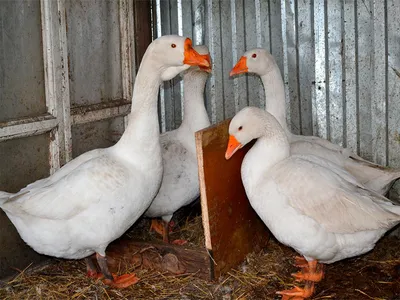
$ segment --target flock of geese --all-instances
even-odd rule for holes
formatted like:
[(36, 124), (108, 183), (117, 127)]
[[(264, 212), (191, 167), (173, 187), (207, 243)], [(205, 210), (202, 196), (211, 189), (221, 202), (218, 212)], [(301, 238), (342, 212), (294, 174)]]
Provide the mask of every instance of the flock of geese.
[[(143, 215), (153, 218), (161, 217), (162, 221), (153, 220), (151, 228), (162, 234), (164, 242), (169, 242), (169, 223), (174, 212), (199, 197), (199, 187), (194, 132), (211, 125), (204, 104), (204, 90), (211, 68), (211, 60), (206, 46), (192, 46), (191, 39), (175, 35), (167, 35), (154, 40), (146, 50), (135, 80), (129, 124), (118, 142), (112, 147), (89, 151), (72, 160), (49, 177), (32, 183), (14, 194), (0, 192), (0, 205), (27, 244), (41, 254), (70, 259), (86, 259), (88, 276), (101, 279), (106, 284), (116, 288), (128, 287), (139, 280), (135, 274), (112, 275), (107, 267), (106, 248), (111, 242), (118, 238)], [(346, 149), (318, 137), (295, 135), (290, 132), (286, 124), (284, 84), (278, 67), (272, 55), (263, 49), (254, 49), (244, 53), (231, 72), (231, 76), (243, 73), (255, 73), (261, 77), (266, 97), (266, 110), (250, 107), (243, 108), (230, 122), (225, 160), (253, 139), (257, 140), (244, 158), (241, 168), (242, 181), (251, 205), (276, 238), (282, 243), (295, 249), (302, 257), (296, 257), (296, 264), (301, 270), (293, 275), (296, 280), (304, 282), (304, 286), (278, 292), (285, 299), (302, 299), (310, 297), (314, 293), (315, 283), (323, 279), (323, 265), (365, 253), (373, 248), (382, 235), (400, 222), (400, 208), (384, 196), (394, 181), (400, 177), (400, 171), (380, 166), (365, 160)], [(179, 74), (183, 73), (184, 91), (184, 120), (178, 129), (160, 135), (157, 106), (159, 85)], [(92, 259), (95, 254), (100, 271)], [(172, 243), (182, 244), (186, 241), (178, 240)]]

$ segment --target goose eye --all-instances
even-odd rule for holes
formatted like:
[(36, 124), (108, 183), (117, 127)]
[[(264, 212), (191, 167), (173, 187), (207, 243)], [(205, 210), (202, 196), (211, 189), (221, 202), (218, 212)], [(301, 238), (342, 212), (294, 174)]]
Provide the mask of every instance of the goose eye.
[(241, 131), (243, 127), (241, 126), (237, 129), (240, 131)]
[(172, 49), (173, 48), (176, 48), (176, 44), (171, 44)]
[(251, 57), (256, 58), (257, 56), (257, 54), (255, 53), (251, 55), (253, 56)]

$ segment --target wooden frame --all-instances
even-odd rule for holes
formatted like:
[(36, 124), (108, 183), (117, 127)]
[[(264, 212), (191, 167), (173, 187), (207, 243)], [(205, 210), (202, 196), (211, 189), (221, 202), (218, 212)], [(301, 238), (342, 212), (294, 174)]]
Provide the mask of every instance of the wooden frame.
[[(36, 135), (51, 131), (49, 163), (51, 175), (61, 166), (72, 159), (72, 138), (71, 129), (73, 125), (98, 121), (127, 115), (130, 111), (130, 104), (136, 71), (145, 50), (152, 39), (150, 25), (144, 28), (143, 23), (146, 17), (150, 20), (151, 1), (119, 0), (119, 13), (121, 52), (122, 91), (123, 99), (110, 101), (110, 102), (79, 107), (71, 108), (70, 102), (67, 29), (65, 0), (41, 0), (41, 9), (44, 68), (45, 90), (47, 113), (43, 115), (18, 119), (0, 123), (0, 141)], [(135, 40), (135, 30), (140, 30), (140, 34)], [(125, 116), (125, 126), (128, 120)]]

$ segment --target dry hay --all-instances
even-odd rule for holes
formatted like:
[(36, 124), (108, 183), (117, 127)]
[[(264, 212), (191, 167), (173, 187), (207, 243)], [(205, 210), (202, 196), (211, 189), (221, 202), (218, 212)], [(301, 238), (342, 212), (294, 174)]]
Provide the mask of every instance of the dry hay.
[[(23, 271), (15, 278), (5, 283), (0, 290), (0, 299), (185, 299), (239, 299), (243, 300), (252, 299), (281, 299), (274, 292), (292, 287), (294, 282), (290, 274), (297, 271), (292, 265), (295, 252), (272, 239), (267, 248), (263, 252), (250, 254), (242, 265), (222, 277), (216, 282), (209, 282), (199, 279), (194, 275), (184, 275), (174, 276), (156, 271), (140, 269), (134, 270), (141, 280), (135, 285), (125, 289), (118, 290), (105, 286), (102, 282), (93, 280), (86, 277), (86, 269), (83, 261), (52, 260), (51, 264), (31, 271)], [(400, 299), (400, 267), (399, 240), (394, 237), (385, 237), (377, 246), (374, 251), (361, 257), (340, 262), (326, 267), (326, 278), (317, 285), (316, 295), (312, 299), (377, 299), (396, 300)], [(200, 216), (186, 219), (185, 223), (171, 237), (188, 239), (190, 243), (201, 245), (204, 241)], [(131, 238), (148, 240), (160, 238), (152, 234), (148, 234), (149, 221), (140, 221), (135, 230), (128, 233)]]

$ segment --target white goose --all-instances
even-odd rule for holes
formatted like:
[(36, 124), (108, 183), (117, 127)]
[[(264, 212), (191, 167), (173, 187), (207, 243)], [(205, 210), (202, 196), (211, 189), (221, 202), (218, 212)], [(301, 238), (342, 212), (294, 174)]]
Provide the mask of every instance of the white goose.
[(70, 259), (86, 258), (89, 276), (100, 277), (93, 261), (87, 257), (96, 252), (97, 260), (106, 284), (121, 288), (135, 283), (139, 279), (133, 274), (126, 274), (115, 278), (108, 270), (105, 251), (108, 244), (122, 235), (146, 210), (159, 189), (162, 176), (162, 165), (157, 108), (157, 95), (161, 81), (171, 79), (181, 71), (198, 64), (208, 67), (209, 63), (192, 48), (190, 39), (174, 35), (160, 37), (151, 43), (145, 53), (136, 78), (129, 124), (119, 142), (110, 148), (93, 150), (82, 155), (68, 163), (50, 177), (31, 184), (16, 194), (0, 193), (0, 205), (16, 228), (24, 241), (36, 251), (42, 254)]
[(242, 73), (254, 73), (260, 76), (264, 86), (266, 101), (266, 110), (272, 114), (279, 122), (285, 131), (289, 138), (291, 154), (312, 154), (321, 157), (337, 164), (348, 171), (367, 187), (381, 194), (386, 194), (396, 179), (400, 178), (400, 170), (383, 167), (365, 160), (357, 155), (351, 152), (351, 150), (332, 143), (325, 139), (313, 136), (305, 136), (292, 134), (289, 130), (286, 123), (285, 96), (283, 80), (279, 69), (272, 55), (264, 49), (256, 48), (245, 52), (230, 73), (231, 76)]
[[(161, 186), (159, 191), (145, 215), (152, 218), (158, 217), (162, 217), (162, 225), (153, 219), (151, 228), (163, 235), (163, 240), (169, 243), (169, 223), (175, 211), (195, 200), (199, 195), (198, 169), (197, 164), (195, 141), (195, 132), (210, 125), (210, 123), (204, 103), (204, 91), (209, 72), (211, 72), (211, 68), (205, 68), (194, 66), (183, 72), (184, 94), (184, 115), (181, 126), (175, 130), (162, 134), (160, 138), (163, 161), (164, 172)], [(199, 54), (204, 55), (210, 62), (209, 52), (207, 46), (194, 46), (194, 48)], [(182, 244), (187, 241), (182, 240), (175, 240), (173, 244)]]
[(290, 155), (290, 147), (286, 134), (277, 120), (269, 112), (253, 107), (247, 107), (240, 111), (232, 120), (229, 127), (230, 138), (225, 157), (229, 159), (235, 152), (253, 139), (258, 139), (243, 159), (241, 170), (241, 175), (247, 196), (253, 208), (278, 240), (282, 243), (293, 248), (299, 253), (304, 256), (305, 260), (298, 259), (297, 263), (304, 271), (293, 275), (298, 281), (304, 280), (308, 283), (304, 289), (298, 288), (277, 293), (285, 295), (284, 299), (291, 299), (290, 297), (306, 298), (312, 295), (315, 282), (322, 280), (323, 273), (318, 263), (330, 263), (369, 252), (385, 232), (400, 222), (400, 206), (393, 205), (388, 199), (362, 185), (349, 173), (335, 164), (313, 155)]

